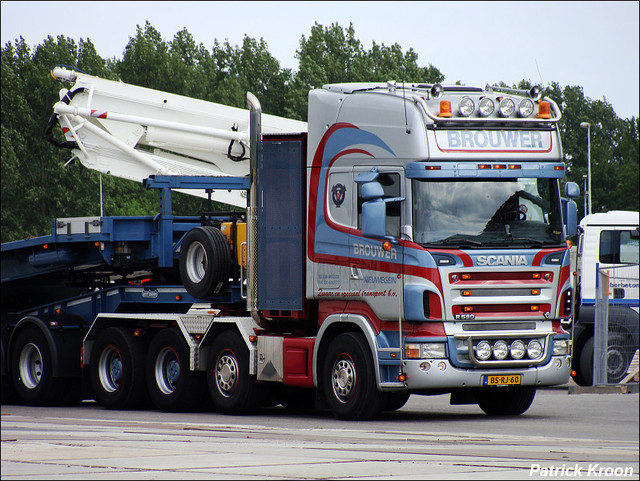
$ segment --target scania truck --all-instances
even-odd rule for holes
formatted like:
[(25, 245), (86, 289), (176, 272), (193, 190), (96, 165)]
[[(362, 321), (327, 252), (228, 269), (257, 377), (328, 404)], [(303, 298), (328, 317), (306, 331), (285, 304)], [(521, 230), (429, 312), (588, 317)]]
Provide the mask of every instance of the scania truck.
[[(19, 403), (44, 404), (88, 397), (113, 410), (152, 405), (164, 411), (190, 410), (205, 405), (225, 413), (241, 413), (272, 405), (327, 409), (338, 419), (368, 419), (403, 406), (411, 395), (450, 394), (451, 404), (476, 404), (489, 415), (519, 415), (529, 408), (539, 387), (567, 383), (570, 371), (572, 339), (562, 325), (570, 320), (573, 298), (567, 237), (575, 234), (577, 184), (566, 182), (559, 127), (559, 107), (536, 87), (526, 92), (494, 86), (474, 87), (390, 82), (331, 84), (309, 92), (308, 123), (263, 115), (257, 97), (247, 93), (248, 111), (102, 79), (57, 66), (53, 77), (73, 83), (69, 90), (63, 89), (46, 132), (52, 143), (68, 149), (88, 168), (134, 180), (160, 193), (159, 214), (148, 217), (94, 217), (54, 220), (51, 235), (2, 244), (2, 383), (13, 387)], [(207, 196), (241, 209), (183, 217), (171, 214), (171, 189)], [(58, 123), (66, 139), (57, 141)]]

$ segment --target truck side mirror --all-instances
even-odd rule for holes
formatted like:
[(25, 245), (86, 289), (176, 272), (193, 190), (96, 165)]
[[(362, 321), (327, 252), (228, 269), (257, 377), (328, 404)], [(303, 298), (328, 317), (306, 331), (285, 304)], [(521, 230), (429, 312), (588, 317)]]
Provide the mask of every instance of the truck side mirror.
[(376, 181), (362, 183), (361, 192), (361, 196), (364, 201), (362, 205), (362, 215), (361, 220), (362, 228), (362, 232), (365, 237), (388, 239), (393, 243), (399, 242), (395, 237), (386, 235), (386, 202), (403, 201), (405, 197), (383, 198), (384, 192), (381, 184)]
[(577, 233), (577, 206), (575, 202), (571, 199), (561, 198), (562, 206), (562, 211), (564, 223), (566, 227), (566, 237), (571, 237)]
[(565, 190), (566, 196), (572, 199), (579, 197), (580, 193), (580, 191), (579, 187), (576, 183), (572, 182), (567, 182), (565, 185)]
[(577, 204), (571, 199), (577, 198), (580, 194), (579, 186), (573, 182), (567, 182), (565, 185), (565, 194), (569, 199), (561, 198), (563, 219), (566, 227), (566, 237), (571, 237), (577, 233)]

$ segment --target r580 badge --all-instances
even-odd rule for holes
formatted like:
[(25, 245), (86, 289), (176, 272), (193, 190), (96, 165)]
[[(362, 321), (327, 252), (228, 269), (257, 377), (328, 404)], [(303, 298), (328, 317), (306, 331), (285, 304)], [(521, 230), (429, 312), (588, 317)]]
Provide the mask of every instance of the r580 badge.
[(457, 320), (471, 320), (475, 319), (475, 314), (455, 314), (454, 317)]

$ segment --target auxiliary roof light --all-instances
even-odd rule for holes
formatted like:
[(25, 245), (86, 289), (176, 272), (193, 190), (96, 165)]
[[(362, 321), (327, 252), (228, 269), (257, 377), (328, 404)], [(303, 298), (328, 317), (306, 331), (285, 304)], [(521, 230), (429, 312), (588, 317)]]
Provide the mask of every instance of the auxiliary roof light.
[(458, 108), (460, 115), (464, 117), (468, 117), (474, 112), (475, 108), (475, 104), (470, 97), (465, 97), (460, 100)]
[(500, 102), (499, 107), (499, 111), (500, 115), (504, 117), (508, 117), (512, 115), (515, 111), (516, 107), (515, 108), (515, 103), (512, 99), (508, 98), (503, 98)]
[(520, 101), (518, 108), (518, 113), (520, 116), (525, 118), (531, 116), (534, 110), (534, 104), (532, 100), (530, 99), (524, 99)]
[(479, 114), (483, 117), (488, 117), (493, 113), (495, 109), (495, 105), (492, 99), (488, 97), (482, 97), (479, 102)]

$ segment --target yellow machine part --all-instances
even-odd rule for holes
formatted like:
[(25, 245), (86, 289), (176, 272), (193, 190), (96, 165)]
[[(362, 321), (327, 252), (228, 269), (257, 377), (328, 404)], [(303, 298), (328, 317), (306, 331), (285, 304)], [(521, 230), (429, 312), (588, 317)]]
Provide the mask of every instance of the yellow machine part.
[[(239, 222), (235, 224), (236, 226), (236, 244), (234, 250), (236, 254), (236, 263), (246, 269), (247, 262), (247, 234), (246, 223), (241, 223)], [(233, 238), (232, 234), (233, 230), (233, 222), (223, 222), (220, 229), (225, 236), (230, 246), (232, 246)]]

